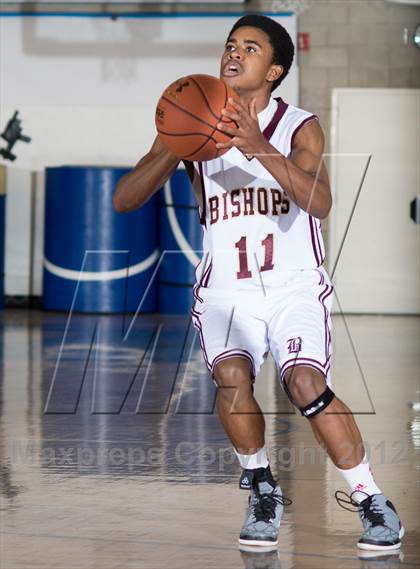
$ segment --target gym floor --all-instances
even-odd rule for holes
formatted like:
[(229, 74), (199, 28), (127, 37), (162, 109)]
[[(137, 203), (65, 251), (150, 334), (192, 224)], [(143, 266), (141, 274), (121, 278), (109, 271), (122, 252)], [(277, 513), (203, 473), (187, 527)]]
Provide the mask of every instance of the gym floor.
[(237, 537), (244, 515), (248, 492), (238, 490), (239, 469), (213, 408), (214, 388), (206, 370), (188, 317), (142, 316), (135, 321), (125, 342), (121, 341), (123, 323), (120, 316), (74, 315), (69, 323), (65, 314), (9, 309), (0, 315), (0, 333), (2, 369), (0, 430), (1, 556), (3, 569), (86, 569), (237, 568), (280, 569), (420, 567), (420, 523), (419, 452), (420, 448), (419, 319), (414, 317), (378, 316), (334, 316), (334, 389), (355, 411), (379, 486), (396, 506), (407, 531), (400, 554), (362, 559), (356, 545), (361, 529), (357, 514), (340, 509), (334, 498), (335, 489), (346, 489), (331, 463), (316, 445), (307, 422), (290, 407), (277, 383), (272, 361), (267, 361), (258, 379), (257, 394), (266, 415), (267, 440), (271, 453), (272, 470), (293, 504), (285, 509), (277, 551), (258, 555), (238, 550)]

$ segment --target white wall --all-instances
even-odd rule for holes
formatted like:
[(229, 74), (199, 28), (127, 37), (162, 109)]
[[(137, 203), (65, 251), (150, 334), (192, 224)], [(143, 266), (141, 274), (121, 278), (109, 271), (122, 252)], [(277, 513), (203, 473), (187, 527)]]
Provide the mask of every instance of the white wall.
[[(113, 21), (108, 18), (76, 17), (22, 17), (0, 18), (0, 80), (0, 122), (3, 127), (15, 109), (19, 109), (23, 120), (24, 131), (34, 139), (30, 145), (19, 143), (17, 147), (18, 159), (16, 166), (39, 170), (47, 165), (74, 164), (104, 164), (133, 165), (149, 147), (155, 136), (154, 112), (157, 101), (164, 88), (175, 79), (186, 74), (199, 73), (218, 75), (220, 57), (227, 34), (239, 16), (213, 17), (183, 17), (123, 18)], [(298, 103), (298, 74), (296, 65), (280, 90), (281, 96), (293, 105)], [(278, 18), (296, 41), (296, 16), (285, 16)]]
[[(42, 290), (43, 226), (43, 168), (64, 164), (133, 166), (148, 149), (155, 136), (154, 117), (155, 106), (162, 91), (173, 80), (183, 75), (194, 73), (218, 74), (220, 57), (227, 34), (238, 16), (214, 17), (178, 17), (118, 19), (83, 17), (0, 17), (0, 129), (18, 108), (25, 133), (33, 138), (30, 144), (18, 143), (15, 147), (18, 158), (14, 164), (0, 160), (8, 166), (7, 184), (6, 265), (5, 289), (7, 295), (40, 295)], [(282, 98), (293, 104), (298, 102), (298, 73), (296, 65), (280, 90)], [(296, 16), (278, 17), (296, 42)], [(39, 173), (31, 177), (31, 171)]]
[(371, 160), (334, 277), (336, 292), (344, 312), (395, 314), (418, 314), (420, 310), (420, 227), (410, 219), (410, 203), (419, 191), (420, 183), (419, 159), (420, 155), (420, 89), (348, 89), (333, 90), (333, 131), (332, 142), (333, 154), (331, 173), (334, 206), (330, 215), (330, 268), (337, 257), (369, 155)]

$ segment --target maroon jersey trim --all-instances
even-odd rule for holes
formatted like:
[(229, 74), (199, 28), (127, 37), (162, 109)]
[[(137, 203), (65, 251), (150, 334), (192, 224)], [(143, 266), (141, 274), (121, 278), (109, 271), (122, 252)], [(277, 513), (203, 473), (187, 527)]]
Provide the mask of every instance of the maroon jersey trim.
[(198, 162), (200, 181), (202, 200), (202, 205), (200, 217), (200, 224), (205, 225), (206, 225), (206, 195), (204, 177), (202, 163)]
[(321, 239), (320, 237), (321, 227), (319, 219), (315, 218), (313, 218), (315, 229), (316, 238), (318, 246), (319, 253), (321, 260), (321, 264), (322, 264), (325, 258), (325, 254), (321, 245)]
[[(277, 104), (277, 108), (270, 122), (264, 130), (263, 134), (267, 141), (270, 140), (274, 132), (280, 121), (284, 115), (289, 105), (280, 98), (276, 98)], [(202, 205), (200, 217), (200, 224), (207, 226), (206, 225), (206, 194), (204, 176), (203, 171), (202, 162), (198, 162), (199, 169), (201, 190), (202, 196)]]
[(280, 98), (276, 98), (277, 104), (277, 108), (270, 122), (264, 130), (263, 134), (267, 141), (269, 141), (273, 134), (278, 124), (284, 115), (289, 105)]
[(314, 220), (312, 216), (308, 215), (309, 224), (310, 228), (311, 239), (313, 251), (315, 258), (316, 263), (317, 265), (317, 269), (322, 263), (322, 254), (318, 253), (315, 235), (316, 228), (314, 226)]
[(307, 123), (313, 120), (319, 120), (317, 116), (315, 115), (310, 115), (310, 116), (304, 119), (295, 129), (292, 134), (291, 138), (290, 149), (290, 154), (292, 151), (295, 137), (303, 126)]

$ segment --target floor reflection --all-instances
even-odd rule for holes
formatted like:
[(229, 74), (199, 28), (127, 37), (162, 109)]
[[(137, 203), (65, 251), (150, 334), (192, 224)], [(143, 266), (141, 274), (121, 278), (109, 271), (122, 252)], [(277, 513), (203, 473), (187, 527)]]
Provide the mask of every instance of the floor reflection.
[(283, 517), (278, 551), (270, 552), (239, 551), (236, 540), (244, 515), (247, 493), (238, 490), (239, 467), (214, 410), (215, 388), (204, 366), (196, 335), (187, 317), (141, 317), (124, 339), (129, 323), (118, 316), (77, 315), (68, 323), (65, 315), (10, 309), (0, 315), (1, 380), (0, 385), (0, 482), (2, 518), (2, 561), (7, 569), (65, 567), (69, 569), (84, 567), (153, 569), (170, 568), (254, 568), (280, 569), (419, 567), (420, 559), (418, 407), (418, 324), (416, 318), (348, 318), (376, 414), (364, 414), (370, 403), (359, 377), (344, 328), (336, 321), (335, 391), (343, 392), (361, 412), (357, 418), (371, 451), (371, 461), (380, 484), (396, 504), (407, 529), (402, 555), (366, 557), (354, 547), (361, 531), (358, 517), (338, 508), (332, 495), (342, 484), (333, 466), (315, 443), (307, 424), (290, 406), (278, 385), (272, 364), (268, 362), (257, 382), (257, 395), (266, 415), (266, 432), (274, 472), (287, 496), (294, 500)]

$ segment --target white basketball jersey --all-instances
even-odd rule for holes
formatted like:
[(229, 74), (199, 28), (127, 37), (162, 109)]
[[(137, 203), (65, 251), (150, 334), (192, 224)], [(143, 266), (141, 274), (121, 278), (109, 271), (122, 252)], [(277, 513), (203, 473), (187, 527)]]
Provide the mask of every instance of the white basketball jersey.
[[(196, 173), (194, 186), (200, 207), (200, 218), (203, 228), (203, 258), (196, 271), (197, 285), (217, 291), (251, 290), (278, 286), (286, 271), (317, 268), (322, 264), (325, 255), (319, 220), (308, 214), (292, 201), (281, 186), (255, 157), (249, 160), (235, 147), (219, 158), (210, 161), (194, 163)], [(295, 135), (307, 121), (317, 119), (314, 115), (286, 103), (280, 99), (270, 98), (269, 104), (258, 116), (260, 128), (267, 140), (284, 156), (289, 157)]]

